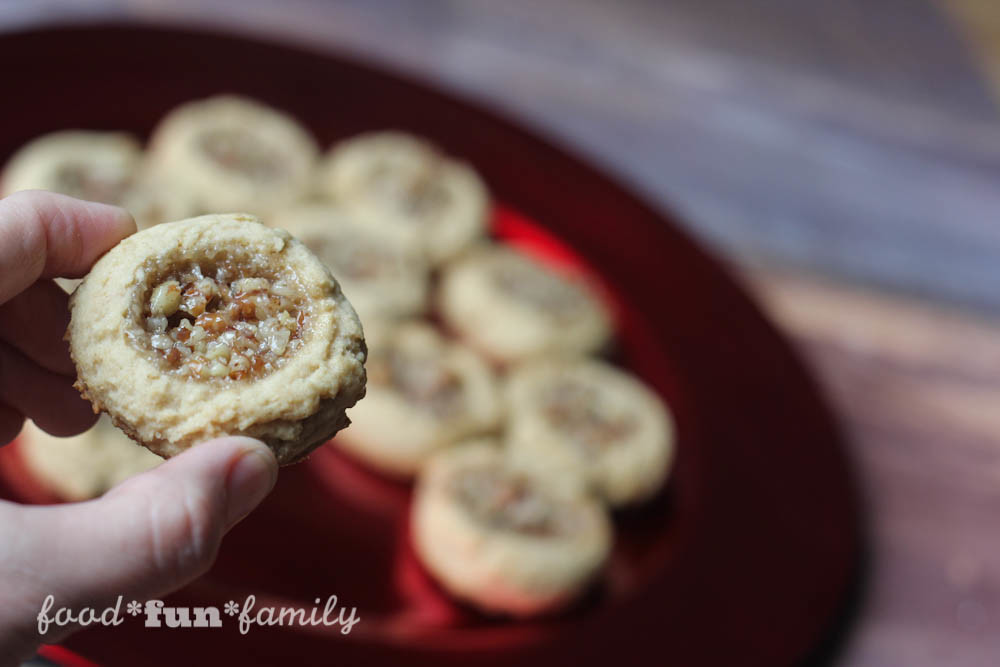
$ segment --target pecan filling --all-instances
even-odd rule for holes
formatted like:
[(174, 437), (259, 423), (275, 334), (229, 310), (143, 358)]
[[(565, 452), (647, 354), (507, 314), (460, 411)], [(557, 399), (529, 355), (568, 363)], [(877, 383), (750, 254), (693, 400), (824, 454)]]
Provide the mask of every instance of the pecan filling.
[(598, 389), (573, 382), (563, 382), (549, 388), (543, 395), (541, 402), (543, 414), (550, 424), (561, 431), (587, 455), (596, 455), (622, 441), (634, 432), (636, 425), (631, 415), (611, 412), (601, 401)]
[(59, 167), (55, 174), (55, 189), (64, 194), (85, 200), (116, 204), (121, 203), (124, 199), (130, 185), (128, 177), (116, 170), (101, 169), (92, 165), (74, 164), (64, 164)]
[(200, 138), (200, 147), (208, 157), (225, 169), (243, 174), (255, 182), (266, 182), (279, 179), (284, 171), (281, 158), (274, 150), (249, 133), (237, 129), (227, 128), (218, 128), (203, 134)]
[(573, 513), (560, 503), (540, 492), (530, 479), (504, 470), (496, 466), (480, 466), (463, 470), (451, 479), (451, 491), (459, 503), (478, 521), (492, 528), (541, 537), (570, 534), (574, 530)]
[(438, 358), (427, 355), (418, 355), (394, 348), (370, 357), (367, 371), (369, 383), (390, 387), (404, 396), (410, 403), (442, 419), (462, 411), (464, 405), (461, 378), (442, 364)]
[(449, 203), (450, 195), (441, 182), (440, 159), (432, 159), (423, 163), (417, 168), (397, 166), (382, 162), (372, 170), (368, 183), (369, 193), (378, 201), (382, 202), (393, 209), (401, 215), (420, 221), (431, 221), (441, 215)]
[(529, 265), (517, 266), (502, 264), (493, 269), (493, 279), (496, 286), (506, 294), (529, 305), (540, 312), (549, 314), (558, 321), (572, 320), (580, 309), (586, 306), (585, 297), (576, 286), (546, 272)]
[(307, 318), (304, 298), (296, 285), (287, 278), (239, 277), (235, 267), (225, 264), (206, 270), (196, 264), (174, 273), (158, 283), (151, 291), (144, 312), (144, 320), (149, 346), (168, 372), (176, 372), (198, 379), (238, 380), (266, 375), (275, 369), (301, 345), (303, 329)]

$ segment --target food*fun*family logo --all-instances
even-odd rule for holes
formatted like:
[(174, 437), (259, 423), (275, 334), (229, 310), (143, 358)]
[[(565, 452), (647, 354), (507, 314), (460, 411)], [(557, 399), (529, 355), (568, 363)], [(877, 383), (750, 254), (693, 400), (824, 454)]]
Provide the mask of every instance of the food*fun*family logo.
[[(216, 606), (196, 607), (167, 607), (162, 600), (148, 600), (143, 604), (134, 600), (125, 605), (124, 612), (134, 617), (142, 617), (146, 628), (180, 629), (185, 628), (221, 628), (228, 617), (238, 621), (240, 634), (247, 634), (253, 626), (339, 626), (341, 634), (347, 635), (360, 620), (356, 607), (340, 606), (336, 595), (330, 595), (325, 599), (315, 598), (313, 607), (295, 606), (282, 607), (266, 606), (257, 607), (255, 595), (249, 595), (242, 603), (232, 600), (225, 603), (221, 610)], [(123, 597), (119, 595), (115, 604), (104, 609), (84, 607), (76, 611), (65, 606), (55, 610), (55, 596), (47, 595), (37, 617), (39, 634), (44, 636), (52, 626), (61, 627), (71, 625), (86, 627), (91, 625), (118, 626), (124, 622)]]

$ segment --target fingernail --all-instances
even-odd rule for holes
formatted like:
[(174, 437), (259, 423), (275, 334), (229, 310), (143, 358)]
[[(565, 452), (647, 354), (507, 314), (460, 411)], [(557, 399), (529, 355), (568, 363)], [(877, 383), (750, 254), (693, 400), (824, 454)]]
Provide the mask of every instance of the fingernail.
[(231, 528), (259, 505), (272, 489), (277, 479), (278, 469), (274, 456), (266, 446), (258, 441), (248, 439), (248, 447), (230, 470), (227, 482), (227, 526)]
[(108, 208), (113, 209), (118, 222), (125, 233), (129, 235), (135, 232), (137, 227), (134, 217), (129, 211), (122, 207), (108, 204), (98, 204)]

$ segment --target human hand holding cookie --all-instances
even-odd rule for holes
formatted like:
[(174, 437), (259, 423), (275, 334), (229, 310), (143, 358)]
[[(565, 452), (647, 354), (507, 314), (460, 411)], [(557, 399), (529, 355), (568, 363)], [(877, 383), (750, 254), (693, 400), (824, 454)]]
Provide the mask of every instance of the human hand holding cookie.
[[(223, 437), (194, 446), (151, 471), (135, 476), (96, 501), (56, 506), (24, 506), (0, 501), (0, 655), (16, 658), (31, 651), (42, 638), (33, 630), (34, 618), (44, 597), (53, 593), (71, 607), (97, 606), (120, 595), (147, 598), (175, 589), (209, 569), (223, 535), (267, 496), (277, 477), (277, 462), (270, 448), (250, 437)], [(69, 319), (68, 296), (51, 281), (56, 277), (80, 277), (108, 250), (136, 230), (134, 221), (123, 209), (32, 190), (0, 199), (0, 445), (15, 438), (27, 417), (44, 430), (64, 437), (91, 427), (97, 417), (72, 386), (76, 373), (63, 337)], [(59, 636), (45, 636), (49, 643)]]

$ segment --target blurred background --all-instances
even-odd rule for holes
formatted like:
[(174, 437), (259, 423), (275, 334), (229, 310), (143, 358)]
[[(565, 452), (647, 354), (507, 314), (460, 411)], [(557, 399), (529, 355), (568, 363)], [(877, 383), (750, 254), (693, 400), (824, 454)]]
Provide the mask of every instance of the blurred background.
[(501, 110), (602, 166), (664, 209), (675, 212), (687, 228), (726, 260), (812, 366), (845, 424), (870, 513), (873, 552), (870, 582), (837, 661), (847, 665), (989, 665), (1000, 654), (1000, 398), (1000, 3), (987, 0), (505, 0), (374, 0), (262, 2), (258, 0), (110, 0), (100, 1), (0, 0), (0, 32), (56, 23), (123, 19), (204, 26), (283, 39), (370, 59), (466, 94)]

